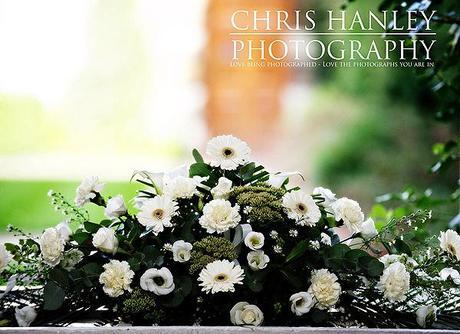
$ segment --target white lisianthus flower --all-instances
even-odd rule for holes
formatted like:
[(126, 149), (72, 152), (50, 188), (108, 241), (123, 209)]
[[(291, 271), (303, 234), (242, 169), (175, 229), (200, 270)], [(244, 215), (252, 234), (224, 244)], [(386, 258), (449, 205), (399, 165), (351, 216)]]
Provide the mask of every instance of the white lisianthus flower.
[(246, 302), (239, 302), (234, 305), (230, 311), (230, 317), (232, 324), (236, 325), (253, 326), (260, 326), (264, 319), (263, 313), (257, 305), (252, 305)]
[(291, 304), (291, 311), (298, 316), (300, 316), (309, 312), (314, 305), (315, 303), (315, 299), (313, 295), (308, 292), (301, 291), (292, 295), (291, 296), (289, 300), (290, 300)]
[(13, 257), (11, 253), (5, 248), (4, 244), (0, 244), (0, 273), (4, 270)]
[(332, 245), (332, 241), (330, 236), (327, 234), (323, 232), (322, 232), (320, 236), (321, 236), (321, 243), (322, 243), (326, 245), (330, 246)]
[(390, 265), (397, 262), (400, 262), (400, 256), (395, 254), (386, 254), (377, 259), (384, 264), (384, 268), (386, 268)]
[(278, 173), (270, 174), (267, 183), (273, 187), (278, 188), (280, 188), (286, 181), (289, 177), (294, 176), (299, 176), (303, 178), (302, 174), (300, 172), (296, 171), (294, 172), (282, 172)]
[(235, 284), (243, 284), (244, 274), (244, 270), (239, 266), (227, 260), (217, 260), (210, 263), (204, 268), (201, 271), (198, 278), (199, 284), (204, 292), (214, 294), (220, 292), (235, 292)]
[(317, 307), (320, 309), (326, 309), (335, 305), (337, 302), (341, 293), (341, 287), (335, 274), (331, 273), (326, 269), (321, 269), (319, 270), (313, 270), (311, 276), (311, 284), (309, 288), (308, 287), (308, 292), (314, 296), (317, 302)]
[(96, 194), (101, 192), (104, 188), (104, 184), (99, 182), (98, 177), (89, 177), (84, 179), (81, 184), (77, 187), (76, 191), (75, 204), (80, 207), (84, 206), (85, 204), (89, 202), (96, 197)]
[(263, 234), (259, 232), (250, 231), (246, 236), (244, 240), (245, 245), (252, 250), (257, 250), (261, 249), (264, 245), (265, 238)]
[(197, 193), (197, 182), (193, 178), (182, 176), (178, 176), (171, 179), (167, 179), (165, 182), (164, 194), (174, 199), (183, 198), (190, 198)]
[(64, 254), (63, 258), (60, 263), (61, 263), (61, 265), (64, 269), (69, 270), (74, 269), (74, 267), (83, 259), (84, 253), (77, 249), (72, 249), (70, 250)]
[(106, 216), (111, 219), (117, 218), (117, 217), (121, 216), (127, 212), (127, 209), (122, 195), (118, 195), (114, 197), (109, 199), (106, 206), (105, 211), (104, 211)]
[(433, 305), (424, 306), (426, 305), (419, 307), (416, 312), (416, 320), (419, 326), (425, 328), (427, 323), (427, 322), (430, 323), (437, 320), (437, 315), (436, 317), (437, 307)]
[(378, 234), (378, 232), (375, 226), (375, 224), (372, 218), (368, 218), (368, 219), (364, 221), (361, 225), (360, 230), (361, 234), (364, 239), (368, 239), (372, 238)]
[(118, 297), (124, 294), (124, 291), (132, 291), (130, 285), (134, 276), (134, 272), (130, 268), (129, 264), (125, 261), (112, 260), (103, 266), (104, 272), (100, 274), (99, 281), (103, 286), (103, 290), (108, 296), (113, 297)]
[(460, 285), (460, 274), (456, 269), (450, 268), (443, 268), (439, 273), (440, 278), (443, 280), (448, 280), (449, 278), (450, 277), (453, 281), (455, 284)]
[(295, 220), (298, 225), (305, 226), (313, 226), (319, 221), (321, 217), (321, 213), (319, 208), (311, 196), (302, 191), (298, 190), (296, 191), (292, 191), (285, 194), (282, 199), (282, 204), (286, 211), (288, 218)]
[(257, 251), (252, 251), (248, 253), (247, 258), (248, 264), (251, 269), (255, 271), (257, 271), (266, 268), (270, 260), (269, 256), (264, 253), (264, 251), (260, 250), (255, 250)]
[(34, 320), (36, 319), (37, 315), (37, 313), (33, 307), (29, 306), (26, 306), (22, 308), (16, 308), (15, 311), (15, 317), (19, 327), (29, 327)]
[(456, 232), (450, 229), (444, 232), (440, 232), (440, 235), (438, 239), (440, 241), (440, 245), (441, 249), (454, 257), (458, 260), (460, 260), (460, 235)]
[(347, 226), (351, 231), (356, 232), (360, 232), (364, 219), (364, 215), (360, 207), (359, 203), (353, 200), (344, 197), (337, 200), (331, 204), (331, 208), (334, 212), (335, 220), (338, 221), (342, 220), (345, 226)]
[(315, 195), (319, 195), (324, 198), (324, 202), (322, 203), (321, 203), (326, 209), (330, 209), (332, 204), (333, 203), (337, 200), (336, 195), (330, 189), (321, 187), (317, 187), (313, 189), (312, 194)]
[(183, 240), (178, 240), (177, 242), (176, 240), (172, 246), (173, 258), (174, 261), (182, 263), (185, 262), (189, 261), (191, 256), (191, 251), (193, 247), (191, 243), (186, 242)]
[(222, 233), (238, 225), (241, 219), (239, 212), (239, 206), (240, 205), (236, 204), (232, 207), (230, 202), (226, 200), (220, 199), (214, 199), (206, 204), (203, 209), (203, 214), (199, 220), (200, 225), (206, 229), (208, 233)]
[(139, 223), (151, 230), (152, 230), (155, 235), (157, 235), (164, 230), (164, 227), (172, 227), (171, 219), (178, 214), (178, 207), (177, 203), (168, 196), (160, 195), (162, 196), (157, 196), (144, 202), (140, 212), (137, 215)]
[(231, 135), (223, 135), (212, 138), (207, 144), (206, 153), (210, 159), (209, 164), (214, 167), (219, 167), (224, 170), (234, 170), (240, 165), (244, 164), (250, 159), (251, 150), (247, 144), (247, 143)]
[(55, 267), (61, 260), (64, 249), (65, 242), (61, 235), (56, 228), (47, 228), (39, 239), (39, 243), (43, 260), (49, 265)]
[(164, 267), (160, 269), (151, 268), (145, 271), (145, 273), (141, 276), (140, 281), (140, 285), (142, 289), (152, 292), (157, 295), (166, 295), (172, 292), (175, 288), (175, 286), (172, 274), (168, 268)]
[(210, 191), (214, 199), (226, 199), (228, 194), (230, 193), (232, 186), (232, 181), (224, 177), (220, 177), (218, 180), (218, 184), (213, 188)]
[(405, 300), (406, 294), (410, 288), (410, 275), (406, 268), (401, 262), (396, 262), (391, 264), (384, 270), (382, 275), (377, 285), (377, 289), (383, 292), (385, 298), (392, 302), (401, 301)]
[(70, 227), (70, 220), (66, 220), (56, 225), (56, 229), (60, 235), (62, 239), (66, 242), (69, 241), (71, 234), (72, 236), (72, 231)]
[(103, 252), (113, 254), (113, 255), (117, 252), (119, 243), (114, 230), (110, 228), (106, 227), (101, 227), (93, 236), (92, 242), (93, 246)]

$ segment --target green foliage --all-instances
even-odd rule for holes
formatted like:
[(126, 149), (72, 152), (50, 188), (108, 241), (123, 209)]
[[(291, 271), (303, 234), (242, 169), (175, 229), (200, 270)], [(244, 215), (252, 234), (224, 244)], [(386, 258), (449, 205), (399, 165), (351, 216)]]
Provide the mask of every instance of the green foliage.
[(143, 314), (146, 313), (154, 312), (156, 308), (155, 296), (153, 293), (143, 290), (139, 288), (135, 288), (132, 292), (126, 295), (122, 302), (121, 312), (126, 315), (133, 315), (141, 313)]
[(236, 259), (237, 255), (231, 242), (225, 238), (209, 236), (193, 244), (193, 249), (191, 253), (190, 266), (189, 270), (191, 274), (198, 272), (208, 264), (216, 260), (221, 260), (226, 259), (232, 261)]
[(232, 191), (229, 196), (230, 199), (234, 199), (241, 207), (249, 207), (250, 209), (248, 217), (252, 222), (263, 224), (274, 224), (282, 222), (284, 220), (281, 199), (285, 192), (283, 189), (270, 187), (270, 186), (262, 184), (251, 186), (245, 186), (235, 187)]

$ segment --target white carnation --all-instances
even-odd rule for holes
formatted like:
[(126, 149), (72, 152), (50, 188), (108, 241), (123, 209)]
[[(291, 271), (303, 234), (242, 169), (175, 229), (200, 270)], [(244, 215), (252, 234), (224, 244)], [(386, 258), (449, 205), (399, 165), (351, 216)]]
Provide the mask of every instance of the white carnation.
[(240, 165), (244, 164), (250, 159), (251, 150), (247, 144), (247, 143), (231, 135), (223, 135), (212, 138), (207, 144), (206, 153), (210, 159), (209, 164), (214, 167), (219, 167), (224, 170), (234, 170)]
[(356, 201), (343, 197), (332, 203), (331, 207), (334, 213), (335, 218), (336, 222), (342, 220), (345, 226), (347, 226), (351, 231), (356, 232), (360, 232), (361, 230), (364, 219), (364, 215), (359, 205)]
[(26, 306), (22, 308), (16, 308), (15, 311), (15, 317), (19, 327), (29, 327), (34, 320), (36, 319), (37, 315), (37, 313), (33, 307), (29, 306)]
[(124, 294), (124, 291), (131, 291), (130, 285), (134, 276), (134, 272), (130, 268), (129, 264), (125, 261), (112, 260), (103, 266), (104, 272), (100, 274), (99, 281), (103, 286), (103, 290), (108, 296), (113, 297), (118, 297)]
[(314, 296), (318, 303), (317, 307), (320, 309), (326, 309), (335, 305), (337, 302), (341, 293), (341, 287), (335, 274), (331, 273), (326, 269), (321, 269), (312, 271), (311, 278), (311, 284), (309, 288), (308, 287), (308, 292)]
[(263, 312), (256, 305), (252, 305), (246, 302), (239, 302), (233, 306), (233, 307), (230, 311), (230, 317), (232, 324), (236, 325), (251, 326), (260, 326), (264, 319)]
[(4, 270), (13, 257), (11, 253), (5, 248), (4, 244), (0, 244), (0, 273)]
[(200, 225), (206, 229), (208, 233), (222, 233), (238, 225), (241, 219), (239, 212), (239, 206), (236, 204), (232, 207), (230, 202), (226, 200), (220, 199), (214, 199), (205, 205), (203, 209), (203, 214), (199, 220)]
[(235, 284), (243, 284), (244, 272), (241, 267), (227, 260), (217, 260), (210, 263), (204, 268), (201, 271), (198, 278), (199, 284), (204, 292), (214, 294), (220, 292), (235, 292)]
[(298, 190), (296, 191), (292, 191), (285, 194), (282, 199), (282, 204), (289, 218), (295, 220), (298, 225), (305, 226), (313, 226), (319, 221), (321, 217), (321, 213), (319, 208), (315, 202), (312, 197), (302, 191)]
[(211, 189), (211, 193), (214, 199), (226, 199), (232, 187), (232, 181), (224, 177), (220, 177), (218, 180), (218, 184), (213, 188)]
[(436, 320), (437, 319), (436, 315), (437, 309), (437, 307), (433, 305), (424, 306), (426, 305), (419, 307), (416, 312), (416, 320), (420, 327), (421, 327), (425, 328), (427, 323), (428, 322), (432, 322)]
[(384, 270), (382, 275), (377, 285), (377, 289), (383, 292), (385, 298), (392, 302), (405, 300), (406, 294), (410, 288), (410, 275), (406, 268), (401, 262), (396, 262), (391, 264)]
[(244, 240), (245, 245), (252, 250), (257, 250), (261, 249), (264, 245), (265, 238), (263, 234), (259, 232), (250, 231), (246, 236)]
[(109, 199), (106, 206), (105, 210), (105, 214), (108, 218), (113, 219), (123, 215), (127, 212), (126, 206), (122, 195), (118, 195), (114, 197)]
[(144, 202), (140, 212), (137, 215), (140, 224), (144, 226), (149, 230), (153, 231), (154, 234), (157, 235), (164, 230), (164, 227), (172, 227), (171, 219), (178, 214), (178, 206), (176, 201), (172, 200), (169, 196), (161, 195), (162, 196), (157, 196)]
[(103, 252), (113, 254), (117, 252), (119, 242), (117, 238), (113, 229), (106, 227), (101, 227), (93, 236), (92, 242), (93, 246)]
[(61, 235), (56, 228), (47, 228), (42, 235), (39, 240), (41, 252), (42, 257), (45, 262), (51, 266), (56, 266), (60, 261), (62, 257), (62, 254), (64, 250), (65, 242)]
[(98, 177), (88, 177), (83, 180), (81, 184), (77, 187), (76, 191), (75, 204), (80, 207), (84, 206), (85, 204), (89, 202), (96, 197), (96, 194), (101, 192), (104, 188), (104, 184), (99, 182)]
[(164, 268), (158, 269), (152, 268), (145, 271), (145, 273), (141, 276), (140, 281), (140, 285), (142, 289), (152, 292), (157, 295), (166, 295), (170, 293), (175, 289), (175, 285), (173, 279), (172, 273), (167, 268), (163, 267)]
[(460, 260), (460, 235), (456, 232), (453, 230), (449, 230), (440, 233), (439, 240), (441, 249), (457, 259), (458, 260)]
[(193, 247), (191, 243), (186, 242), (183, 240), (178, 240), (177, 242), (176, 240), (172, 246), (173, 258), (174, 261), (183, 263), (189, 261), (191, 256), (191, 251)]
[(337, 200), (336, 195), (330, 189), (321, 187), (317, 187), (313, 189), (312, 194), (315, 195), (320, 195), (323, 199), (324, 197), (324, 201), (322, 204), (326, 209), (330, 209), (332, 204), (333, 203)]
[(266, 268), (270, 260), (269, 256), (264, 253), (264, 251), (260, 250), (255, 250), (257, 251), (252, 251), (248, 253), (247, 258), (248, 264), (251, 269), (255, 271), (257, 271)]
[(298, 316), (300, 316), (309, 312), (314, 305), (315, 303), (315, 299), (313, 295), (308, 292), (306, 292), (302, 291), (294, 294), (290, 297), (291, 307), (291, 311)]

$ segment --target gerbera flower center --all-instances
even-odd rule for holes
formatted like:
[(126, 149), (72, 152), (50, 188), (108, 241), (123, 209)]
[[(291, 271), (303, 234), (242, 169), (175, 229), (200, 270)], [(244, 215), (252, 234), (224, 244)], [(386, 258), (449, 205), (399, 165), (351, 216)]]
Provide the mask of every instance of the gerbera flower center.
[(307, 207), (306, 205), (302, 203), (298, 203), (297, 206), (298, 212), (299, 210), (302, 214), (303, 213), (307, 212)]
[(222, 152), (224, 157), (227, 158), (231, 158), (235, 153), (233, 149), (229, 147), (224, 147), (226, 148), (223, 148)]
[(156, 285), (160, 286), (164, 285), (165, 281), (162, 277), (158, 276), (157, 276), (153, 278), (153, 280), (156, 284)]
[(228, 278), (228, 276), (226, 274), (222, 273), (219, 274), (215, 276), (215, 281), (220, 282), (226, 281)]
[(161, 220), (164, 216), (164, 210), (162, 209), (157, 209), (153, 211), (152, 216), (153, 218)]

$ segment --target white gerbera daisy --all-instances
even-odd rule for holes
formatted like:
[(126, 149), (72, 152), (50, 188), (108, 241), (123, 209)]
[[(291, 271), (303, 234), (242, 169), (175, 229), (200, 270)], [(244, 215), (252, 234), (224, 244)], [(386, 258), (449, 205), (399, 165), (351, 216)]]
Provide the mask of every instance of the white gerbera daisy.
[(221, 199), (214, 199), (205, 205), (203, 209), (203, 214), (199, 220), (200, 225), (206, 229), (208, 233), (222, 233), (238, 225), (241, 219), (239, 212), (239, 205), (235, 204), (233, 207), (229, 201)]
[(311, 196), (308, 195), (302, 191), (298, 190), (299, 191), (292, 191), (285, 194), (282, 199), (282, 203), (287, 213), (288, 217), (295, 220), (298, 225), (305, 226), (313, 226), (319, 221), (321, 217), (321, 213), (319, 208)]
[(460, 235), (456, 232), (450, 229), (445, 232), (441, 232), (439, 237), (438, 239), (440, 242), (440, 246), (442, 250), (453, 256), (458, 260), (460, 260)]
[(233, 170), (247, 162), (251, 153), (251, 150), (247, 144), (247, 143), (231, 135), (223, 135), (212, 138), (207, 144), (206, 153), (210, 158), (209, 165), (216, 167), (226, 170)]
[(168, 227), (172, 226), (171, 222), (171, 218), (177, 215), (178, 206), (176, 202), (169, 197), (161, 195), (162, 196), (157, 196), (144, 202), (140, 212), (137, 215), (139, 223), (145, 226), (152, 231), (156, 235), (164, 230), (164, 227)]
[(244, 272), (241, 267), (227, 260), (216, 260), (205, 267), (201, 271), (198, 278), (199, 284), (204, 292), (214, 294), (218, 292), (234, 292), (235, 290), (234, 284), (243, 284)]

